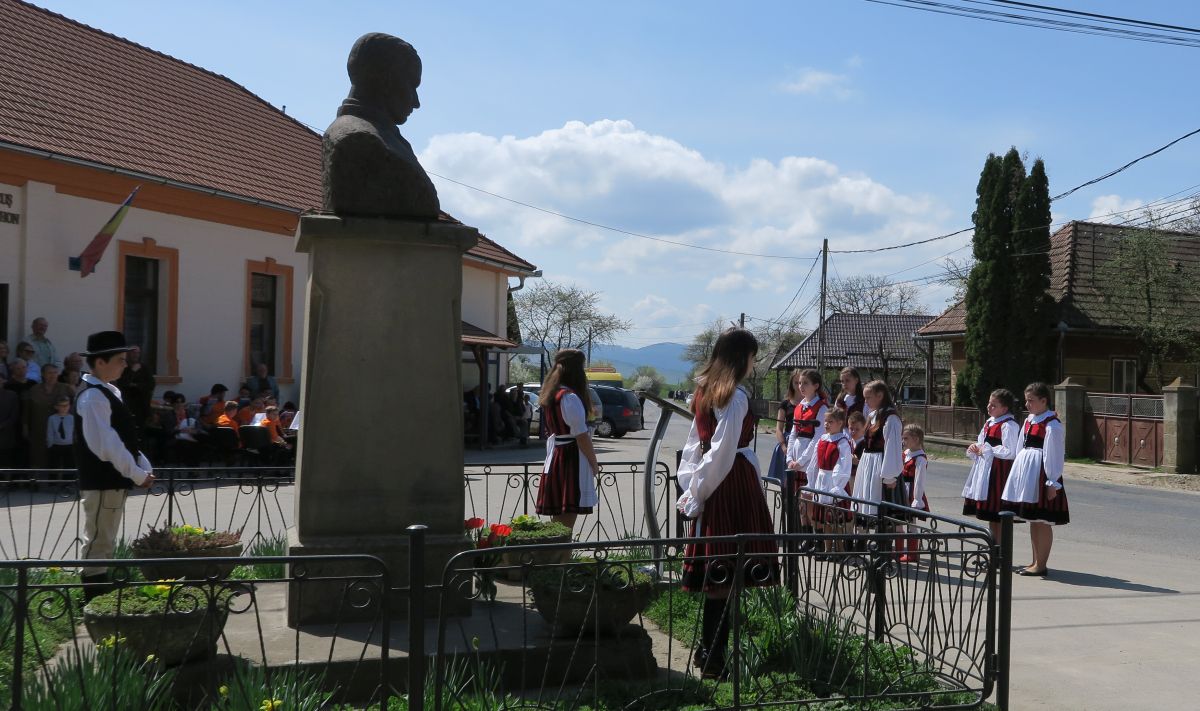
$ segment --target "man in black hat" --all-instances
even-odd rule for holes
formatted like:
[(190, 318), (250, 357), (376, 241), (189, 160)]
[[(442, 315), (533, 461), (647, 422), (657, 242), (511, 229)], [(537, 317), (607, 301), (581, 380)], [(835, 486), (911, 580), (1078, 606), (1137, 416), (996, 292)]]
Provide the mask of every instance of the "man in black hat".
[[(111, 558), (114, 552), (128, 490), (134, 486), (149, 487), (155, 479), (150, 463), (138, 447), (138, 435), (134, 416), (124, 403), (119, 389), (111, 383), (121, 376), (126, 366), (126, 354), (131, 350), (121, 332), (105, 331), (90, 335), (87, 340), (87, 352), (83, 353), (91, 372), (82, 376), (83, 385), (76, 402), (75, 455), (85, 521), (82, 556), (85, 560)], [(89, 600), (105, 591), (109, 580), (107, 567), (83, 567), (84, 599)]]

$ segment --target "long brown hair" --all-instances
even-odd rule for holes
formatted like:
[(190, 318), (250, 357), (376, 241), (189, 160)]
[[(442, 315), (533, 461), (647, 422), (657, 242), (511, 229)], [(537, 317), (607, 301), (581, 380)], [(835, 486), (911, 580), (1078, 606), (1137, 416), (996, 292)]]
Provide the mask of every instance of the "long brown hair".
[(792, 370), (789, 374), (787, 392), (787, 399), (794, 404), (798, 402), (800, 396), (796, 381), (802, 376), (803, 371), (797, 368)]
[(539, 393), (539, 406), (544, 407), (553, 407), (560, 386), (566, 387), (575, 393), (584, 404), (585, 411), (590, 411), (590, 396), (588, 392), (588, 383), (584, 367), (586, 362), (584, 353), (577, 349), (561, 349), (554, 355), (554, 363)]
[[(839, 376), (850, 374), (856, 379), (857, 384), (853, 393), (849, 393), (855, 397), (857, 403), (863, 402), (864, 398), (864, 386), (863, 381), (857, 369), (853, 367), (848, 366), (841, 369)], [(840, 406), (843, 404), (848, 393), (844, 389), (838, 394), (837, 402)]]
[(695, 379), (699, 386), (693, 401), (693, 411), (699, 413), (710, 408), (723, 408), (729, 404), (738, 385), (749, 372), (752, 361), (758, 350), (758, 341), (749, 330), (734, 327), (726, 330), (718, 337), (710, 359)]
[(865, 386), (864, 391), (878, 392), (882, 394), (883, 400), (872, 416), (872, 420), (874, 420), (874, 426), (869, 426), (869, 432), (872, 434), (882, 429), (886, 423), (887, 417), (883, 417), (882, 420), (876, 417), (877, 413), (890, 409), (895, 410), (895, 405), (894, 400), (889, 387), (883, 380), (876, 380), (869, 383)]

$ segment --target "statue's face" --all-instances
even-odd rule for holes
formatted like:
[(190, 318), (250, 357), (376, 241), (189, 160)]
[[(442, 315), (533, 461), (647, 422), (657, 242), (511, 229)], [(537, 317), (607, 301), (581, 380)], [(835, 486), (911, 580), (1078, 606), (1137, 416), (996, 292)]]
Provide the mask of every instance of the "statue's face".
[(414, 65), (408, 64), (397, 67), (395, 74), (395, 80), (388, 93), (387, 108), (396, 124), (404, 124), (413, 111), (420, 107), (417, 89), (421, 80), (421, 67), (418, 62)]

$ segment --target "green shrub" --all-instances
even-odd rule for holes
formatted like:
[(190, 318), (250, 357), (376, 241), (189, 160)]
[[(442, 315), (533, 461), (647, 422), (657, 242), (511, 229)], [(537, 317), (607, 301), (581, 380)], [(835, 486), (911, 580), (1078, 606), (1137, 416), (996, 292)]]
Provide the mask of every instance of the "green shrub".
[(120, 588), (94, 598), (85, 609), (89, 613), (101, 616), (162, 614), (168, 612), (186, 613), (196, 609), (206, 609), (211, 604), (218, 607), (226, 606), (236, 591), (225, 587), (214, 589), (193, 585), (182, 585), (169, 581), (160, 581), (142, 585)]
[(142, 659), (115, 644), (82, 651), (72, 649), (61, 662), (47, 669), (41, 674), (27, 680), (24, 685), (23, 708), (29, 711), (67, 711), (101, 709), (136, 709), (148, 711), (166, 711), (172, 708), (169, 692), (175, 674), (174, 670), (163, 670), (151, 659)]
[(554, 521), (543, 521), (539, 519), (529, 520), (535, 517), (518, 516), (513, 519), (512, 526), (512, 533), (505, 538), (504, 545), (527, 545), (540, 543), (549, 538), (565, 537), (570, 538), (571, 530), (561, 523)]

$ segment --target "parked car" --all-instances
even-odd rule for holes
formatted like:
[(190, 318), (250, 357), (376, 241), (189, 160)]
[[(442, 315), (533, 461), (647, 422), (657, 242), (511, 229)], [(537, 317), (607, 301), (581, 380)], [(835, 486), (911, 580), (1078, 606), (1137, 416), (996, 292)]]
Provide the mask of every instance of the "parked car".
[(590, 386), (595, 391), (603, 405), (603, 411), (597, 423), (596, 436), (618, 438), (624, 436), (627, 432), (640, 430), (642, 413), (637, 396), (634, 391), (623, 388), (603, 385)]

